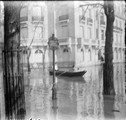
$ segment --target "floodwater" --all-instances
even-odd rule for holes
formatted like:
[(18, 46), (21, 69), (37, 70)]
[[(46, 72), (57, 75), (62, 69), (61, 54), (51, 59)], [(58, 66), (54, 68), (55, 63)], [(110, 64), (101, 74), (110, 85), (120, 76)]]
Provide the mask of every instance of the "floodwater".
[[(126, 103), (125, 82), (125, 65), (123, 64), (115, 64), (114, 67), (114, 86), (116, 94), (115, 96), (103, 96), (102, 92), (103, 90), (103, 67), (101, 66), (86, 67), (87, 73), (82, 77), (76, 77), (72, 78), (66, 77), (56, 77), (57, 100), (52, 100), (52, 82), (53, 77), (49, 75), (48, 69), (43, 73), (41, 69), (34, 69), (32, 70), (30, 75), (26, 74), (25, 75), (25, 101), (24, 103), (25, 107), (25, 111), (26, 111), (23, 119), (28, 120), (111, 120), (125, 120), (126, 118)], [(4, 106), (1, 102), (2, 108), (0, 116), (3, 119), (4, 117), (2, 110), (4, 110)], [(5, 118), (7, 118), (6, 115)], [(0, 101), (3, 102), (5, 101)]]

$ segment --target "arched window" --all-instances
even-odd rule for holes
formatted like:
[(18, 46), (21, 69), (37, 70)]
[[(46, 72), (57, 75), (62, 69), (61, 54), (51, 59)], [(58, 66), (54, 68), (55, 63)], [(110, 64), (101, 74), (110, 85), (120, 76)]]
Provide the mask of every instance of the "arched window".
[(39, 54), (43, 53), (42, 50), (38, 49), (35, 51), (35, 54)]
[(68, 48), (64, 48), (63, 52), (66, 53), (64, 52), (69, 52)]

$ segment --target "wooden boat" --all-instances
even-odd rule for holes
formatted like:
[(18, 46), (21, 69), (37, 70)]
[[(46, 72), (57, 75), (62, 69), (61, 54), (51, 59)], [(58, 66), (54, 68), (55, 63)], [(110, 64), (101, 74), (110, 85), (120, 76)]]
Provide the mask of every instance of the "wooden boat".
[[(84, 71), (65, 71), (55, 70), (55, 75), (57, 76), (61, 76), (74, 77), (82, 76), (88, 71), (82, 70)], [(51, 70), (49, 71), (50, 75), (53, 75), (53, 70)]]

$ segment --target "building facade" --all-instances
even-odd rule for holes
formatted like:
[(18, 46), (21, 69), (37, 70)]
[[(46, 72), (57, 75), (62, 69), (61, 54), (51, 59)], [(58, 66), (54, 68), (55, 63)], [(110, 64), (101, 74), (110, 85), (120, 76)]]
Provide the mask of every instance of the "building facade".
[[(105, 41), (106, 20), (106, 17), (104, 13), (104, 10), (101, 5), (98, 5), (99, 3), (103, 5), (103, 1), (99, 2), (94, 2), (93, 5), (94, 4), (98, 3), (95, 7), (88, 4), (92, 4), (93, 3), (89, 1), (83, 1), (85, 2), (79, 1), (72, 1), (68, 2), (63, 1), (65, 2), (57, 2), (55, 3), (56, 21), (55, 26), (56, 24), (55, 30), (56, 28), (56, 36), (58, 37), (60, 44), (60, 48), (57, 52), (57, 62), (62, 66), (77, 66), (79, 67), (87, 65), (95, 65), (99, 64), (104, 61)], [(125, 13), (124, 15), (125, 10), (124, 1), (118, 2), (120, 1), (115, 1), (114, 3), (115, 15), (114, 27), (113, 38), (113, 61), (114, 63), (119, 62), (124, 62), (125, 60)]]
[[(46, 61), (46, 63), (49, 63), (48, 58), (48, 51), (47, 47), (48, 37), (48, 24), (47, 11), (47, 7), (45, 3), (46, 2), (35, 1), (37, 2), (31, 2), (26, 1), (28, 2), (22, 2), (22, 7), (20, 13), (20, 32), (21, 46), (25, 48), (25, 47), (29, 47), (31, 50), (29, 60), (31, 64), (41, 63), (41, 64)], [(23, 61), (27, 62), (27, 52), (24, 52), (24, 54)]]
[[(104, 62), (105, 40), (106, 21), (106, 17), (104, 13), (104, 9), (98, 4), (94, 7), (87, 4), (93, 4), (88, 1), (62, 1), (58, 2), (58, 1), (54, 2), (48, 1), (42, 2), (25, 2), (25, 6), (21, 9), (21, 42), (24, 47), (29, 45), (32, 49), (30, 60), (31, 63), (40, 63), (44, 60), (52, 66), (52, 51), (48, 47), (48, 38), (52, 36), (53, 32), (59, 41), (59, 49), (57, 50), (55, 55), (56, 61), (60, 67), (70, 67), (74, 66), (79, 67), (90, 65), (95, 65), (100, 64)], [(114, 1), (115, 17), (114, 25), (113, 40), (113, 56), (114, 54), (113, 61), (114, 63), (119, 62), (124, 62), (125, 52), (125, 13), (124, 15), (125, 6), (124, 1)], [(99, 2), (95, 1), (94, 4), (98, 3), (103, 4), (103, 0)], [(44, 54), (45, 52), (45, 56), (43, 56)]]

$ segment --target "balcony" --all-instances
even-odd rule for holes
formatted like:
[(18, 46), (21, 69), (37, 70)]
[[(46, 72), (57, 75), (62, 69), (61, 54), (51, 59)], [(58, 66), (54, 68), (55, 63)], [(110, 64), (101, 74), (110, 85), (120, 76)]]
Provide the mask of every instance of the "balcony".
[(115, 26), (113, 26), (114, 30), (122, 31), (122, 28)]
[(92, 42), (92, 45), (96, 45), (97, 44), (97, 40), (95, 39), (94, 39), (90, 42)]
[(100, 24), (103, 25), (105, 25), (105, 21), (104, 20), (100, 20)]
[(69, 15), (68, 14), (66, 15), (59, 16), (59, 21), (64, 21), (69, 19)]
[(58, 41), (59, 39), (59, 44), (62, 45), (70, 45), (71, 43), (71, 38), (59, 38)]
[(84, 39), (84, 45), (89, 45), (90, 43), (90, 39)]
[(105, 45), (105, 40), (101, 40), (101, 45)]
[(42, 16), (32, 16), (32, 21), (44, 21), (44, 16), (40, 17)]
[(77, 38), (77, 47), (80, 48), (83, 46), (83, 40), (82, 42), (83, 39), (81, 38)]
[(87, 18), (87, 23), (90, 24), (88, 23), (93, 23), (93, 19), (91, 18)]
[(20, 22), (28, 21), (28, 16), (24, 16), (26, 17), (20, 17)]

